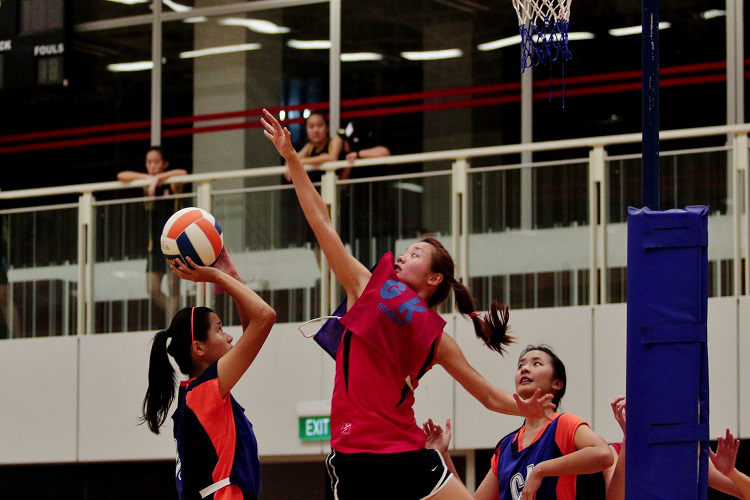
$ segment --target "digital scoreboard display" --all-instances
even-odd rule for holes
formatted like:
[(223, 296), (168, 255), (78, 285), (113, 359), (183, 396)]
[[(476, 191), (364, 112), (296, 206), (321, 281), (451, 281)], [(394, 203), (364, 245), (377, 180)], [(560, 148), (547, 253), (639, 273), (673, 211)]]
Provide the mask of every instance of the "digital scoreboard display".
[(66, 0), (0, 0), (0, 90), (31, 88), (45, 86), (62, 86), (67, 84), (65, 73), (66, 45), (69, 29), (67, 21)]

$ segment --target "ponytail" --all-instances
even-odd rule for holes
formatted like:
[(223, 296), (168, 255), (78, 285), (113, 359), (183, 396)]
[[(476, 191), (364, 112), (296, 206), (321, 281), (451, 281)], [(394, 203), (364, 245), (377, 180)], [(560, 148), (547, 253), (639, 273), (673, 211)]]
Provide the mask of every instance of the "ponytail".
[(431, 236), (426, 236), (422, 241), (431, 245), (434, 249), (431, 261), (431, 271), (443, 274), (443, 279), (427, 302), (428, 307), (434, 307), (445, 301), (453, 289), (458, 310), (463, 314), (469, 315), (473, 323), (476, 335), (491, 349), (504, 356), (506, 346), (516, 341), (508, 333), (509, 310), (508, 306), (493, 299), (490, 311), (485, 315), (475, 312), (475, 301), (469, 289), (454, 278), (454, 262), (449, 253), (437, 239)]
[(452, 285), (458, 310), (471, 318), (476, 335), (484, 342), (486, 346), (500, 354), (501, 356), (505, 354), (507, 346), (515, 342), (514, 337), (508, 335), (509, 307), (494, 299), (487, 314), (482, 314), (475, 311), (473, 298), (469, 290), (459, 282), (454, 279)]
[(168, 410), (174, 398), (175, 386), (175, 372), (168, 358), (167, 341), (171, 336), (170, 330), (165, 330), (157, 333), (153, 340), (150, 356), (148, 378), (149, 385), (142, 406), (142, 422), (146, 422), (150, 430), (155, 434), (159, 434), (159, 429), (166, 419)]

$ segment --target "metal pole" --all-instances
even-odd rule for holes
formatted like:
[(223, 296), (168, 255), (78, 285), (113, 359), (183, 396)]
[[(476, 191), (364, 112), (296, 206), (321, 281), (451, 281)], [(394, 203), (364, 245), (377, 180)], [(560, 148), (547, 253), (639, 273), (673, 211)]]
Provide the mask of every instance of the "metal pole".
[(329, 100), (330, 104), (329, 109), (329, 122), (330, 130), (335, 133), (340, 126), (340, 94), (341, 90), (340, 85), (341, 74), (340, 70), (341, 40), (341, 0), (331, 0), (329, 7), (329, 27), (331, 47), (329, 55)]
[(642, 185), (643, 205), (655, 210), (659, 210), (659, 60), (659, 27), (658, 0), (642, 0)]
[(151, 84), (151, 145), (157, 146), (161, 145), (161, 109), (162, 105), (161, 100), (162, 72), (162, 35), (161, 14), (162, 0), (157, 0), (152, 3), (153, 14), (152, 29), (152, 63), (153, 61)]

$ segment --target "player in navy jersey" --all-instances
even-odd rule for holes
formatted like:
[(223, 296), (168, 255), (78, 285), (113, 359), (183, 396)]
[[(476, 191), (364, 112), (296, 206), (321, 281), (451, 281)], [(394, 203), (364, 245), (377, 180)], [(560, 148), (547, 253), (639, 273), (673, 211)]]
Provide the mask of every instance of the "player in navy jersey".
[(199, 266), (187, 258), (191, 268), (175, 260), (170, 266), (175, 275), (183, 279), (198, 282), (210, 282), (220, 286), (235, 300), (243, 330), (241, 337), (233, 347), (231, 336), (223, 331), (221, 320), (211, 309), (204, 307), (186, 307), (175, 315), (168, 329), (157, 333), (154, 338), (149, 363), (149, 385), (143, 404), (143, 420), (156, 435), (166, 418), (175, 394), (175, 374), (167, 355), (175, 360), (181, 372), (191, 377), (180, 384), (177, 408), (173, 416), (177, 455), (176, 485), (180, 499), (213, 498), (217, 500), (257, 499), (261, 483), (257, 446), (251, 424), (244, 414), (244, 410), (231, 396), (230, 391), (253, 362), (266, 339), (275, 320), (275, 311), (241, 281), (226, 251), (222, 250), (218, 262), (212, 267)]
[[(570, 413), (553, 413), (545, 418), (527, 418), (520, 428), (501, 439), (491, 461), (491, 467), (475, 494), (475, 499), (488, 500), (553, 499), (572, 500), (576, 498), (576, 475), (602, 471), (614, 462), (607, 444), (580, 418)], [(566, 377), (564, 364), (548, 346), (527, 346), (521, 354), (515, 378), (516, 390), (521, 398), (540, 390), (544, 394), (554, 394), (553, 403), (558, 406), (566, 390)], [(429, 421), (423, 427), (427, 440), (427, 446), (440, 450), (446, 461), (453, 470), (447, 450), (450, 434), (449, 424), (445, 430)]]

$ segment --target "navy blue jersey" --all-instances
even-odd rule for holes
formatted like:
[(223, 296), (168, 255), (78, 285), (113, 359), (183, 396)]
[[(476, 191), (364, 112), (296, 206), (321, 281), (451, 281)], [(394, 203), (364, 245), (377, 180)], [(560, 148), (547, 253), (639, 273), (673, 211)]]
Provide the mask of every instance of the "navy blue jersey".
[[(525, 426), (507, 435), (498, 443), (496, 452), (492, 462), (492, 469), (497, 474), (500, 500), (520, 500), (527, 477), (536, 464), (575, 452), (574, 435), (580, 425), (585, 425), (584, 421), (575, 415), (567, 413), (565, 414), (556, 414), (554, 420), (546, 425), (526, 448), (522, 448), (523, 436), (525, 432)], [(575, 500), (576, 475), (544, 478), (536, 495), (537, 500)]]
[(229, 478), (230, 485), (216, 492), (214, 499), (256, 498), (261, 488), (260, 467), (256, 441), (251, 424), (244, 414), (244, 410), (229, 393), (222, 398), (218, 386), (217, 363), (213, 363), (198, 377), (180, 385), (177, 408), (172, 417), (174, 421), (174, 436), (177, 446), (177, 462), (176, 479), (178, 494), (183, 500), (200, 498), (199, 491), (219, 481)]

